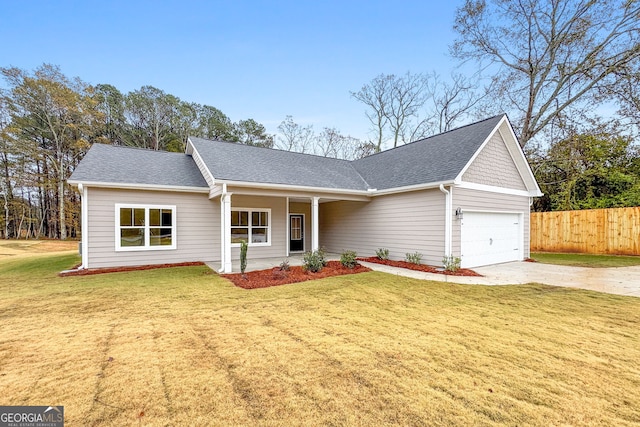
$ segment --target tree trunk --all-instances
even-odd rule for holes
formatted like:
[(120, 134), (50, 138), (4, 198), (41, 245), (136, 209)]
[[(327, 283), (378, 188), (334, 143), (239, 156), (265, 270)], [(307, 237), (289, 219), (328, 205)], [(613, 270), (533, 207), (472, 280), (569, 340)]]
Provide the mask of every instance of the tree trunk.
[(65, 194), (64, 190), (65, 185), (64, 178), (64, 157), (62, 153), (58, 153), (59, 157), (58, 180), (58, 199), (59, 221), (59, 233), (60, 239), (64, 240), (67, 239), (66, 219), (65, 206)]
[(21, 234), (22, 225), (24, 220), (24, 206), (23, 208), (22, 215), (20, 221), (18, 225), (16, 236), (16, 239), (19, 239)]
[(7, 239), (9, 238), (9, 215), (10, 213), (9, 209), (9, 205), (7, 196), (5, 192), (3, 192), (5, 219), (4, 238)]

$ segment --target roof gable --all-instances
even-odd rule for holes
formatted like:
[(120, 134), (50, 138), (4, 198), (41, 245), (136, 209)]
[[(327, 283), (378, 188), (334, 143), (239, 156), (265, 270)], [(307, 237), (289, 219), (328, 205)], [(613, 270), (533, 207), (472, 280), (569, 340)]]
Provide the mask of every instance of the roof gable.
[(381, 190), (430, 183), (453, 182), (470, 160), (493, 131), (504, 115), (500, 115), (472, 124), (385, 151), (354, 161), (354, 166), (371, 187)]
[[(537, 197), (543, 195), (539, 187), (527, 160), (519, 144), (518, 140), (505, 113), (500, 118), (494, 129), (472, 156), (456, 178), (454, 182), (459, 183), (463, 182), (467, 171), (472, 168), (477, 158), (483, 155), (483, 151), (491, 141), (492, 137), (499, 136), (503, 142), (512, 162), (510, 165), (503, 165), (503, 167), (509, 167), (514, 166), (528, 193), (532, 196)], [(500, 166), (496, 163), (486, 166), (491, 171), (496, 171)], [(501, 183), (500, 187), (506, 187), (513, 188), (513, 185)]]
[(528, 190), (500, 132), (494, 132), (486, 144), (478, 150), (478, 154), (470, 163), (461, 175), (461, 180), (465, 182), (471, 182), (479, 184), (513, 189), (518, 190)]
[(189, 141), (194, 150), (206, 166), (215, 180), (274, 184), (311, 187), (334, 189), (357, 190), (366, 191), (368, 187), (365, 181), (352, 166), (351, 162), (344, 160), (233, 143), (190, 137)]

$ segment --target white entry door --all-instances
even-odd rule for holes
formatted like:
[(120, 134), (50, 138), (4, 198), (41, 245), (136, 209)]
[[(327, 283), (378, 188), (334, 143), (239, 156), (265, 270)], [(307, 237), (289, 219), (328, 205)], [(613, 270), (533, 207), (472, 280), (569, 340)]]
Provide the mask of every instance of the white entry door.
[(464, 212), (461, 222), (461, 266), (467, 268), (521, 260), (523, 259), (523, 237), (522, 214), (516, 213), (484, 212)]

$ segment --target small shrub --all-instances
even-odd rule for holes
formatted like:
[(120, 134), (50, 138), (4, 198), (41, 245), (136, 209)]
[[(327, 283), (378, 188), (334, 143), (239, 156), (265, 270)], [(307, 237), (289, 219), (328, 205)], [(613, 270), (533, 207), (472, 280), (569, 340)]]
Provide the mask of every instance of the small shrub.
[(328, 261), (326, 258), (326, 252), (325, 248), (322, 247), (317, 250), (317, 251), (322, 261), (322, 265), (323, 267), (327, 265)]
[(289, 271), (290, 269), (290, 264), (288, 259), (284, 259), (280, 264), (279, 267), (280, 271)]
[(422, 254), (418, 252), (413, 252), (415, 253), (406, 253), (405, 261), (414, 264), (419, 265), (421, 264)]
[(248, 245), (246, 241), (242, 239), (240, 246), (240, 265), (241, 273), (244, 274), (247, 266), (247, 255)]
[(388, 260), (389, 258), (389, 249), (384, 248), (380, 248), (376, 250), (376, 255), (378, 259), (383, 260)]
[(323, 267), (327, 264), (325, 251), (323, 249), (319, 249), (312, 252), (306, 252), (303, 257), (303, 269), (306, 271), (317, 272), (321, 271)]
[(345, 251), (341, 254), (340, 259), (340, 261), (343, 266), (347, 268), (352, 269), (356, 267), (357, 263), (356, 259), (358, 254), (354, 251)]
[(443, 266), (446, 271), (454, 272), (460, 269), (461, 259), (460, 257), (449, 256), (445, 256), (443, 259)]

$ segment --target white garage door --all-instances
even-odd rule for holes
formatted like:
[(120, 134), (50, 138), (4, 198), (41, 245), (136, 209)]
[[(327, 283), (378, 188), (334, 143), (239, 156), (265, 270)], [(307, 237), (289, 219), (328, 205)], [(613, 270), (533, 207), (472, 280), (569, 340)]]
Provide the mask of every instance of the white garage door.
[(464, 212), (461, 222), (461, 266), (468, 268), (519, 260), (523, 259), (522, 253), (523, 231), (521, 222), (522, 215), (517, 213), (483, 212)]

